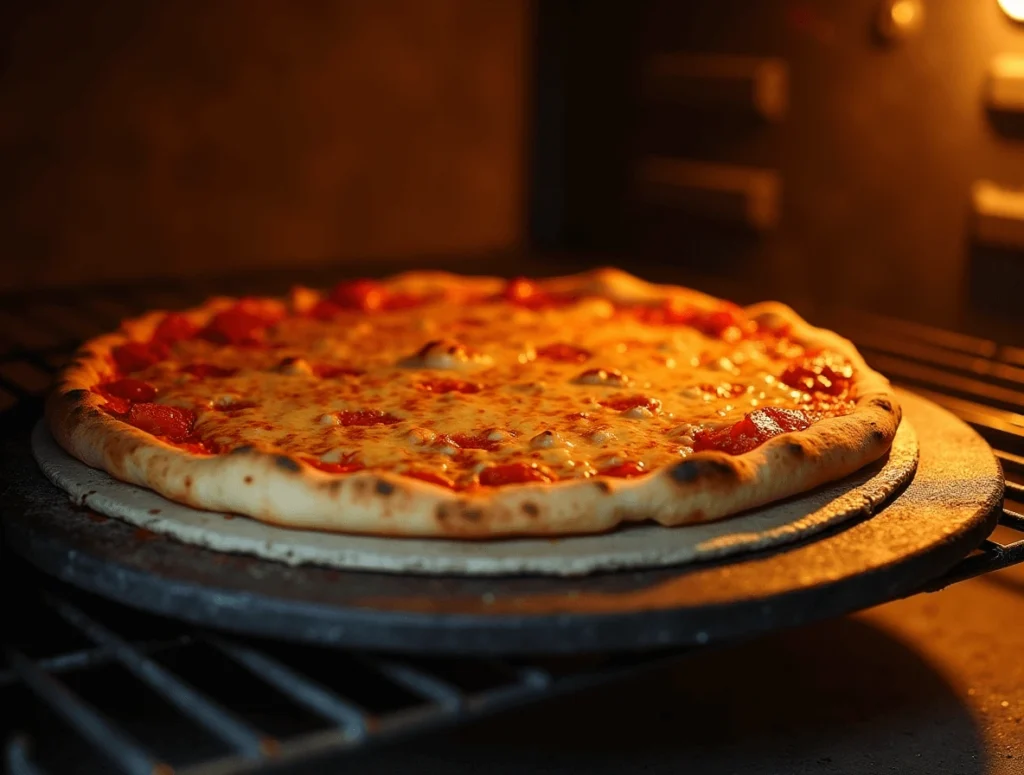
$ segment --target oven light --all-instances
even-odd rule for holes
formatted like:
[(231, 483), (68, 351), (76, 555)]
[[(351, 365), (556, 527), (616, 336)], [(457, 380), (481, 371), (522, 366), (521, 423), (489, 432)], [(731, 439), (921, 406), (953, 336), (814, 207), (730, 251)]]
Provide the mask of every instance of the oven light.
[(999, 7), (1012, 19), (1019, 22), (1024, 20), (1024, 0), (998, 0)]

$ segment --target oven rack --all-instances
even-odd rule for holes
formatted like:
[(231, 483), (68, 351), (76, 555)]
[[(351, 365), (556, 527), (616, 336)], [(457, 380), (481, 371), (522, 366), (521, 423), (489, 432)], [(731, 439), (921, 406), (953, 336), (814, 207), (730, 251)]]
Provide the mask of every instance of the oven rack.
[[(608, 656), (547, 661), (401, 658), (360, 651), (338, 651), (218, 635), (124, 609), (54, 583), (5, 556), (4, 589), (28, 590), (5, 620), (14, 630), (0, 667), (0, 714), (19, 708), (19, 716), (2, 719), (5, 768), (18, 775), (64, 771), (97, 771), (82, 762), (99, 762), (100, 771), (197, 774), (287, 771), (412, 733), (477, 718), (494, 711), (606, 681), (682, 656), (682, 650), (637, 656)], [(919, 392), (965, 420), (992, 444), (1006, 475), (1006, 498), (996, 532), (973, 553), (921, 591), (927, 591), (1024, 562), (1024, 350), (876, 316), (848, 313), (828, 323), (857, 342), (867, 359), (900, 386)], [(41, 412), (40, 396), (78, 341), (116, 326), (122, 318), (152, 307), (178, 308), (199, 302), (216, 287), (186, 282), (24, 295), (0, 300), (0, 422), (8, 433), (26, 432)], [(163, 709), (157, 730), (130, 713), (139, 700)], [(134, 687), (127, 699), (95, 685), (114, 673)], [(254, 293), (280, 287), (277, 277), (251, 278), (241, 292)], [(218, 668), (197, 669), (198, 652)], [(278, 728), (282, 719), (294, 720), (289, 728)]]

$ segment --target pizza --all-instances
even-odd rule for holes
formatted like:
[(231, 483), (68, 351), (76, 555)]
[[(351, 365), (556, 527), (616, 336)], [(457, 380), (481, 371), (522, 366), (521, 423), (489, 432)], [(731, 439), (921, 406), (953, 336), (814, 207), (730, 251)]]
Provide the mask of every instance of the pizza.
[(346, 282), (324, 292), (298, 286), (283, 298), (214, 298), (191, 311), (153, 311), (83, 345), (60, 375), (45, 407), (49, 428), (60, 445), (86, 464), (195, 508), (234, 513), (287, 527), (396, 536), (476, 538), (592, 533), (647, 519), (669, 527), (718, 519), (842, 478), (887, 453), (902, 414), (889, 382), (867, 366), (852, 344), (832, 332), (811, 326), (781, 303), (763, 303), (744, 308), (680, 287), (651, 284), (618, 270), (603, 269), (549, 280), (505, 279), (424, 272)]

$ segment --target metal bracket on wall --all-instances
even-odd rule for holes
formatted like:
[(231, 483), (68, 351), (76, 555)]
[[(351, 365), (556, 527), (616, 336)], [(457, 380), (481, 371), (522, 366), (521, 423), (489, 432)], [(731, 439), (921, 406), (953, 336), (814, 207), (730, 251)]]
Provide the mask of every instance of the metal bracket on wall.
[(1015, 249), (1024, 249), (1024, 189), (1017, 189), (1002, 187), (990, 181), (981, 180), (974, 183), (971, 193), (973, 223), (972, 232), (975, 241), (984, 245)]
[(753, 114), (768, 122), (779, 122), (785, 115), (788, 104), (788, 67), (782, 59), (774, 58), (704, 55), (693, 55), (675, 53), (655, 55), (648, 59), (643, 68), (642, 89), (644, 97), (650, 100), (669, 102), (693, 108)]
[(773, 170), (703, 163), (662, 157), (649, 157), (638, 162), (635, 177), (635, 196), (644, 203), (671, 208), (704, 220), (716, 221), (761, 232), (773, 230), (777, 226), (780, 215), (781, 183), (779, 175)]

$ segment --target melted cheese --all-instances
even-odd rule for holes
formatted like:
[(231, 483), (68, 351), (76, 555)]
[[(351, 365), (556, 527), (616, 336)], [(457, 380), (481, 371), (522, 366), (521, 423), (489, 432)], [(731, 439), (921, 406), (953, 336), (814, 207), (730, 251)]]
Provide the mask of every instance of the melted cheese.
[[(810, 398), (775, 379), (801, 349), (758, 338), (729, 343), (685, 326), (652, 326), (600, 299), (590, 299), (563, 307), (533, 310), (495, 302), (466, 307), (440, 303), (408, 310), (344, 314), (331, 321), (289, 317), (268, 331), (268, 347), (224, 348), (198, 338), (175, 344), (170, 358), (137, 375), (159, 388), (158, 402), (189, 408), (197, 414), (196, 435), (225, 449), (245, 445), (328, 463), (356, 461), (372, 469), (438, 471), (465, 485), (486, 465), (517, 462), (544, 464), (560, 477), (590, 476), (603, 467), (633, 460), (650, 470), (690, 455), (697, 431), (734, 423), (758, 406), (802, 407)], [(180, 366), (201, 362), (239, 370), (234, 376), (196, 378), (182, 372)], [(322, 367), (338, 367), (362, 373), (322, 378)], [(553, 360), (558, 345), (571, 345), (577, 352)]]

